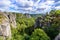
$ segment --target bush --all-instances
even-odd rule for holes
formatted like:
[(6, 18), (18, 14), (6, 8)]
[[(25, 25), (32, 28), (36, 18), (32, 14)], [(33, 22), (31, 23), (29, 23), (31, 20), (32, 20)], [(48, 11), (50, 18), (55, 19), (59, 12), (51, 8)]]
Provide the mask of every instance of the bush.
[(35, 29), (30, 38), (30, 40), (50, 40), (48, 36), (46, 34), (42, 29)]
[(56, 37), (59, 33), (58, 27), (53, 27), (55, 26), (51, 27), (53, 26), (49, 27), (46, 27), (43, 29), (51, 39), (52, 40)]

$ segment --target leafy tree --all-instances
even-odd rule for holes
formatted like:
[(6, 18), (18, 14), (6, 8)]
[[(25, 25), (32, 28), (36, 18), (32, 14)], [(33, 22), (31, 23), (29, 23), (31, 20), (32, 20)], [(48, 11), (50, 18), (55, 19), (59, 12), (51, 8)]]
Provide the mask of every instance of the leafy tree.
[(54, 11), (57, 13), (54, 14), (60, 14), (60, 10), (59, 10)]
[(35, 29), (31, 36), (30, 40), (50, 40), (46, 33), (41, 29)]
[[(60, 18), (59, 19), (60, 15), (59, 17), (59, 11), (58, 10), (55, 10), (51, 11), (49, 15), (48, 20), (44, 20), (48, 22), (49, 22), (50, 26), (46, 26), (45, 28), (45, 25), (43, 29), (51, 39), (52, 40), (59, 34), (60, 28), (59, 30), (60, 26), (59, 27), (60, 23), (60, 20), (59, 22)], [(47, 19), (47, 18), (48, 17), (44, 18)], [(51, 14), (51, 15), (50, 16), (50, 14)]]

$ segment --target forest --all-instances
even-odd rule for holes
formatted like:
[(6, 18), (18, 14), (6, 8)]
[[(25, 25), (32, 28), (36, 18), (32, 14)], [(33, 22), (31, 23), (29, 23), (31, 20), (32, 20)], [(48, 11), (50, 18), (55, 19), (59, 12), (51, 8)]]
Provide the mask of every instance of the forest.
[[(12, 36), (10, 40), (55, 40), (55, 38), (57, 37), (57, 35), (59, 35), (60, 32), (60, 10), (51, 10), (48, 15), (48, 12), (46, 14), (38, 14), (38, 15), (36, 14), (35, 15), (34, 14), (32, 15), (32, 14), (22, 14), (22, 13), (16, 13), (16, 23), (17, 23), (17, 28), (14, 28), (11, 26), (11, 33), (12, 33)], [(9, 40), (8, 37), (7, 40)], [(58, 40), (60, 40), (59, 37)], [(37, 15), (37, 16), (36, 15)]]
[(54, 10), (50, 11), (49, 15), (48, 13), (40, 15), (41, 16), (37, 16), (33, 17), (33, 15), (31, 16), (30, 14), (31, 17), (30, 18), (23, 14), (16, 14), (17, 18), (16, 16), (17, 28), (16, 29), (12, 28), (11, 27), (12, 33), (12, 39), (10, 40), (54, 40), (56, 36), (60, 33), (60, 10)]

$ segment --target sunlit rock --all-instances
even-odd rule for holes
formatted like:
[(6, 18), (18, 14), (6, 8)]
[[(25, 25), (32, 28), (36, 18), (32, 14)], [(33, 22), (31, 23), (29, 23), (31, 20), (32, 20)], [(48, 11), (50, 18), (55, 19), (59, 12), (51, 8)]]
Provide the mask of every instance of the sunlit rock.
[(0, 36), (7, 37), (11, 38), (11, 26), (14, 28), (16, 28), (16, 19), (15, 21), (16, 17), (16, 14), (14, 14), (6, 12), (0, 12)]

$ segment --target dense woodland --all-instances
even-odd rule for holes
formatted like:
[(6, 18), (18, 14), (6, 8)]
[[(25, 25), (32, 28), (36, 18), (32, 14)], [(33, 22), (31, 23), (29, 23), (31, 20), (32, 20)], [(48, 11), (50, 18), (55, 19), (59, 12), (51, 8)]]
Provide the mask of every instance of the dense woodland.
[[(51, 10), (49, 14), (48, 13), (44, 14), (39, 15), (41, 14), (37, 15), (39, 16), (35, 16), (31, 14), (32, 15), (28, 14), (32, 17), (28, 17), (24, 14), (22, 14), (16, 13), (16, 16), (17, 28), (14, 28), (11, 26), (12, 33), (11, 31), (12, 35), (12, 36), (11, 40), (54, 40), (56, 36), (60, 33), (60, 10)], [(7, 40), (9, 40), (8, 38)]]

